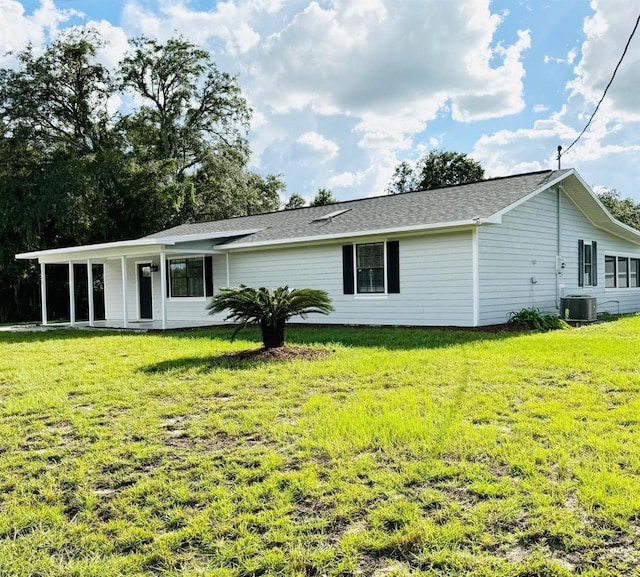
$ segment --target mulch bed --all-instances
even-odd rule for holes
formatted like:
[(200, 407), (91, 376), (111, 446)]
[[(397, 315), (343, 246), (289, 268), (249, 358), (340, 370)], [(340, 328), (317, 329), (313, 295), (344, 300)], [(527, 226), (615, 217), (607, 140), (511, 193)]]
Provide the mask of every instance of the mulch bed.
[(284, 345), (286, 346), (267, 349), (264, 348), (245, 350), (225, 355), (228, 358), (236, 360), (263, 361), (285, 361), (299, 359), (316, 359), (328, 357), (332, 351), (299, 346)]

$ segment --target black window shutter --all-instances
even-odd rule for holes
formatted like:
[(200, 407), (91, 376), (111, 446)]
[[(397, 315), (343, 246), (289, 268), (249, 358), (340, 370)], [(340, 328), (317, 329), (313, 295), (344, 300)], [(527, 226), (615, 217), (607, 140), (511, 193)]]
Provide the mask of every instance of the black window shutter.
[(597, 242), (593, 240), (592, 247), (592, 282), (592, 286), (597, 286)]
[(584, 286), (584, 240), (578, 240), (578, 286)]
[(167, 297), (171, 297), (170, 284), (170, 262), (167, 258), (166, 263), (166, 291)]
[(344, 294), (354, 294), (354, 262), (353, 245), (343, 245), (342, 249), (343, 261), (343, 290)]
[(399, 241), (387, 241), (387, 289), (388, 293), (400, 293), (400, 280), (399, 257)]
[(209, 297), (213, 296), (213, 256), (205, 256), (204, 260), (205, 270), (205, 296)]

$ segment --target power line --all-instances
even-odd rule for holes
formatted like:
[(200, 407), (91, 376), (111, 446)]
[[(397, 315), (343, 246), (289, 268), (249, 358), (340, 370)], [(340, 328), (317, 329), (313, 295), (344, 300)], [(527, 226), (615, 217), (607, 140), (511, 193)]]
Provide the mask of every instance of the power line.
[(626, 54), (631, 41), (640, 23), (640, 14), (639, 14), (634, 27), (628, 40), (621, 56), (605, 89), (601, 98), (597, 104), (589, 120), (582, 131), (574, 141), (569, 146), (561, 155), (559, 149), (558, 156), (564, 155), (575, 145), (584, 134), (590, 125), (606, 95), (608, 90), (612, 83), (620, 66), (621, 65)]

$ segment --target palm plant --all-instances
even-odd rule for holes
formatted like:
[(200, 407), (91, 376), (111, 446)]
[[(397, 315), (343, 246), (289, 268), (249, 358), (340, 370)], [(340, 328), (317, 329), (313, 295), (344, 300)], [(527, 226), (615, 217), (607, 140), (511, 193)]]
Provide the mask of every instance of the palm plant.
[(281, 347), (285, 344), (285, 327), (288, 320), (294, 316), (300, 316), (304, 318), (311, 313), (327, 314), (334, 310), (329, 297), (325, 291), (305, 288), (301, 289), (290, 289), (286, 286), (270, 290), (263, 287), (257, 288), (242, 285), (236, 288), (223, 288), (211, 301), (207, 306), (210, 315), (229, 310), (230, 314), (224, 319), (234, 321), (239, 323), (233, 334), (234, 338), (238, 331), (250, 324), (259, 324), (265, 349)]

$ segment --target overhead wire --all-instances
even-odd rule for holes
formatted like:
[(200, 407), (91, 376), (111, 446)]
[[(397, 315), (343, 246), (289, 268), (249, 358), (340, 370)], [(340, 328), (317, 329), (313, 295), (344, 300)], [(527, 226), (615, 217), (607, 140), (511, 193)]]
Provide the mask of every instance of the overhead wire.
[(577, 143), (587, 130), (594, 118), (609, 89), (612, 84), (618, 70), (623, 61), (633, 38), (640, 23), (640, 14), (639, 14), (634, 27), (625, 46), (624, 50), (603, 93), (603, 94), (596, 106), (595, 109), (584, 128), (575, 140), (562, 152), (559, 151), (559, 156), (563, 156)]

